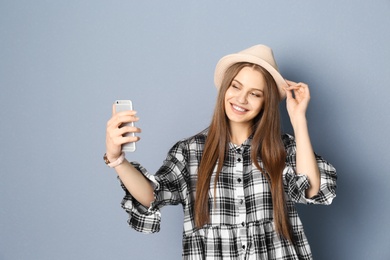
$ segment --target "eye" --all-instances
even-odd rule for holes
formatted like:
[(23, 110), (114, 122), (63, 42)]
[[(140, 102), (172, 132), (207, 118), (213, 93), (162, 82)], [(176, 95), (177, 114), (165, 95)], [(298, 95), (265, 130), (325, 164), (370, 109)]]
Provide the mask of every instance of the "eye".
[(262, 94), (259, 92), (251, 92), (250, 95), (251, 95), (258, 98), (262, 97)]
[(237, 89), (239, 89), (239, 86), (233, 83), (232, 85), (231, 83), (231, 87)]

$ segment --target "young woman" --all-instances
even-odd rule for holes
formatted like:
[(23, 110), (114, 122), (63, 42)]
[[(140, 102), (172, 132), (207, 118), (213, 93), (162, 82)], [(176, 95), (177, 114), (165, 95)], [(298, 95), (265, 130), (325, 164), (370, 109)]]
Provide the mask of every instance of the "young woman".
[[(112, 118), (107, 122), (106, 149), (105, 162), (115, 168), (126, 194), (121, 205), (129, 214), (129, 224), (138, 231), (149, 233), (158, 232), (160, 225), (160, 208), (166, 205), (182, 204), (184, 212), (183, 245), (183, 259), (313, 259), (300, 219), (293, 203), (297, 202), (309, 204), (330, 204), (335, 196), (336, 182), (336, 172), (333, 166), (313, 152), (307, 126), (306, 113), (310, 97), (309, 89), (306, 84), (284, 80), (279, 73), (271, 48), (263, 45), (257, 45), (240, 52), (223, 57), (217, 65), (215, 73), (215, 83), (219, 91), (212, 122), (208, 128), (192, 137), (177, 142), (170, 150), (165, 161), (156, 174), (152, 175), (138, 163), (129, 163), (121, 152), (121, 145), (128, 142), (139, 141), (139, 137), (124, 137), (124, 133), (133, 132), (139, 133), (141, 129), (134, 127), (120, 127), (124, 123), (139, 120), (134, 111), (116, 113), (114, 109)], [(286, 98), (288, 112), (295, 135), (281, 134), (279, 112), (279, 102)]]

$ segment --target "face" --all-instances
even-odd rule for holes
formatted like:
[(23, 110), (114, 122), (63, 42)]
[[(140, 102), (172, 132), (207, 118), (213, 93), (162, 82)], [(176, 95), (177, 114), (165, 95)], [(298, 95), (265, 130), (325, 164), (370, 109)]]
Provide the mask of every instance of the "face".
[(225, 94), (225, 99), (224, 101), (226, 114), (230, 121), (230, 126), (236, 125), (238, 126), (249, 127), (253, 125), (253, 119), (258, 115), (262, 108), (264, 100), (264, 96), (265, 80), (262, 74), (258, 71), (250, 67), (244, 67), (236, 76), (227, 90)]

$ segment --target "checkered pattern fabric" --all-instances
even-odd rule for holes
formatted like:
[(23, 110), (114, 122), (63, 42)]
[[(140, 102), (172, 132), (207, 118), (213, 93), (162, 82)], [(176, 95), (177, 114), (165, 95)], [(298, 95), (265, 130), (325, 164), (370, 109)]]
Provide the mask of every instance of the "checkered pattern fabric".
[(278, 235), (274, 229), (272, 198), (268, 181), (252, 162), (250, 156), (252, 138), (247, 139), (241, 146), (229, 145), (227, 159), (217, 182), (216, 197), (214, 197), (214, 178), (210, 184), (209, 200), (210, 210), (210, 223), (199, 229), (195, 228), (193, 210), (197, 177), (197, 170), (202, 154), (207, 133), (207, 129), (201, 133), (177, 143), (172, 147), (160, 169), (153, 175), (148, 172), (140, 164), (133, 162), (134, 166), (149, 179), (155, 188), (155, 200), (148, 209), (133, 199), (122, 183), (122, 187), (126, 193), (121, 205), (129, 215), (128, 224), (138, 231), (148, 233), (158, 232), (160, 228), (161, 215), (160, 210), (162, 206), (182, 204), (184, 212), (183, 245), (183, 259), (268, 259), (272, 260), (281, 259), (312, 259), (310, 248), (297, 212), (294, 203), (317, 204), (330, 204), (335, 196), (336, 182), (337, 178), (335, 168), (321, 157), (316, 155), (317, 160), (321, 175), (321, 188), (319, 194), (310, 199), (305, 198), (305, 191), (310, 185), (307, 176), (295, 172), (295, 161), (296, 147), (294, 138), (290, 135), (284, 134), (282, 138), (287, 152), (286, 166), (283, 173), (285, 190), (288, 210), (294, 233), (295, 242), (291, 243)]

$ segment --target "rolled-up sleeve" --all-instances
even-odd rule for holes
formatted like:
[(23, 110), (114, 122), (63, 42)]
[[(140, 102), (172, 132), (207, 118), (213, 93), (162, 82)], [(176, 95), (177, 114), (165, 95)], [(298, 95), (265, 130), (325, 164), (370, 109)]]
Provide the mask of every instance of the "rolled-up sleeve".
[[(122, 182), (120, 180), (121, 188), (125, 191), (125, 195), (121, 203), (122, 208), (129, 214), (128, 224), (137, 231), (145, 233), (154, 233), (159, 231), (160, 229), (161, 214), (159, 209), (153, 206), (154, 202), (152, 202), (149, 208), (146, 207), (137, 201), (128, 191)], [(148, 178), (154, 188), (154, 195), (156, 199), (156, 192), (159, 188), (159, 184), (156, 180), (155, 177), (147, 172), (146, 169), (136, 162), (130, 163), (147, 178)]]
[(150, 174), (146, 169), (136, 162), (130, 163), (150, 181), (154, 189), (154, 200), (149, 207), (146, 207), (137, 201), (128, 191), (121, 181), (121, 186), (125, 192), (125, 195), (121, 203), (122, 208), (129, 214), (128, 224), (137, 231), (145, 233), (154, 233), (159, 232), (160, 228), (161, 216), (160, 208), (166, 205), (174, 205), (186, 203), (186, 198), (188, 193), (187, 189), (186, 166), (186, 150), (182, 144), (177, 143), (169, 152), (163, 164), (155, 175)]
[(295, 202), (307, 204), (320, 204), (327, 205), (331, 204), (336, 195), (337, 179), (336, 169), (328, 162), (320, 156), (316, 154), (315, 155), (320, 174), (321, 183), (319, 193), (311, 198), (306, 198), (305, 193), (310, 186), (309, 178), (305, 174), (296, 173), (296, 146), (294, 138), (290, 135), (285, 135), (283, 139), (286, 149), (287, 154), (286, 163), (286, 167), (283, 172), (285, 189), (290, 198)]

